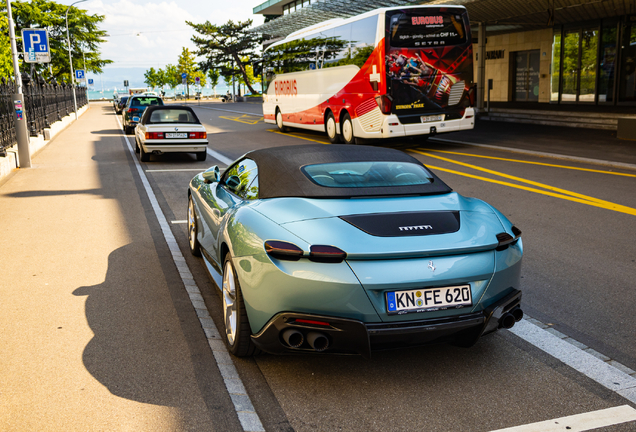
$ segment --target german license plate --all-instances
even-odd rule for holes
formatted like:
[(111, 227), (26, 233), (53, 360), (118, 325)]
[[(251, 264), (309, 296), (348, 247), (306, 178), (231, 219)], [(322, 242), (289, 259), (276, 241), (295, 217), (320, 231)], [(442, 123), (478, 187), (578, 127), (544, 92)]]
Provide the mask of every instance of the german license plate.
[(187, 138), (189, 134), (185, 133), (166, 133), (165, 136), (167, 139), (172, 138)]
[(135, 116), (131, 119), (135, 122), (139, 122), (140, 120), (140, 118), (136, 116)]
[(421, 116), (421, 119), (422, 123), (433, 122), (443, 121), (444, 119), (444, 114), (440, 115), (424, 116)]
[(425, 312), (460, 308), (472, 306), (472, 299), (470, 285), (461, 285), (446, 287), (386, 292), (387, 310), (389, 315), (410, 313), (415, 312)]

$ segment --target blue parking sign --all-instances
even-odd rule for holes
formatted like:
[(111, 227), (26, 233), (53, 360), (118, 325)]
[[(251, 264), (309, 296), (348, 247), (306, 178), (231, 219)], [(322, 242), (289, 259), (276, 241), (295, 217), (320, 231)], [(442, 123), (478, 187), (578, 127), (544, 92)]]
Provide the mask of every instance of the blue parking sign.
[(89, 85), (93, 85), (94, 84), (94, 80), (92, 79), (88, 79), (88, 83)]
[(85, 77), (85, 71), (81, 69), (77, 69), (76, 71), (75, 69), (75, 78), (78, 80), (83, 80)]
[(24, 50), (24, 61), (28, 63), (38, 63), (49, 62), (51, 61), (49, 44), (48, 39), (48, 33), (46, 29), (30, 28), (28, 29), (22, 29), (22, 38)]

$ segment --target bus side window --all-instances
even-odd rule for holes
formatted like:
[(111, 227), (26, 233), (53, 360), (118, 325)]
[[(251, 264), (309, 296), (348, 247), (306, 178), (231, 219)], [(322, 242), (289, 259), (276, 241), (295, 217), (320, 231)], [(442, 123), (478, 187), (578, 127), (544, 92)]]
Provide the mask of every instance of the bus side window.
[(360, 67), (364, 64), (375, 48), (378, 16), (372, 16), (352, 23), (352, 29), (351, 33), (352, 37), (351, 44), (351, 64), (354, 64)]

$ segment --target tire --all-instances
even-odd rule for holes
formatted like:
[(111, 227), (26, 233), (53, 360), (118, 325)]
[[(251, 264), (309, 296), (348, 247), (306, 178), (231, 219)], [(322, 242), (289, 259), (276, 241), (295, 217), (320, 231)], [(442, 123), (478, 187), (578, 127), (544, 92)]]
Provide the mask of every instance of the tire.
[(207, 157), (207, 152), (205, 151), (201, 152), (197, 152), (196, 154), (196, 157), (197, 161), (205, 161)]
[(135, 139), (135, 153), (140, 153), (140, 147), (137, 139)]
[(224, 317), (225, 337), (229, 352), (238, 357), (248, 357), (259, 353), (260, 351), (253, 343), (251, 339), (251, 331), (247, 314), (244, 304), (239, 282), (237, 278), (230, 254), (228, 253), (225, 259), (223, 269), (223, 278), (222, 297)]
[(341, 134), (342, 140), (344, 144), (356, 144), (356, 139), (353, 132), (353, 126), (350, 115), (347, 113), (345, 113), (342, 118), (341, 125)]
[(329, 112), (326, 119), (325, 124), (325, 130), (331, 143), (336, 144), (340, 143), (341, 138), (337, 131), (337, 127), (333, 113)]
[(140, 157), (140, 161), (143, 162), (149, 162), (150, 160), (150, 154), (144, 151), (143, 146), (140, 145), (139, 147), (140, 149), (140, 153), (139, 151)]
[(276, 123), (278, 128), (280, 132), (285, 133), (289, 131), (289, 127), (284, 126), (283, 121), (283, 117), (281, 112), (279, 108), (276, 111)]
[(188, 219), (188, 237), (190, 252), (195, 256), (199, 257), (202, 255), (200, 247), (200, 244), (197, 239), (198, 229), (194, 204), (192, 197), (193, 196), (189, 196), (188, 203), (188, 211), (187, 215)]

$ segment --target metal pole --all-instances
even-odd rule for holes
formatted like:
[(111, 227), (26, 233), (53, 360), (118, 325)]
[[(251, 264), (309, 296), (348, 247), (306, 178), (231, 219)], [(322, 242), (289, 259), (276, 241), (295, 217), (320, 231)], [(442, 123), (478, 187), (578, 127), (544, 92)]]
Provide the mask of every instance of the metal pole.
[(71, 46), (69, 33), (68, 18), (68, 13), (71, 7), (76, 4), (88, 0), (80, 0), (75, 2), (68, 6), (65, 15), (66, 24), (67, 40), (69, 56), (70, 69), (72, 93), (73, 94), (74, 108), (75, 115), (76, 121), (78, 118), (77, 109), (77, 105), (75, 87), (75, 83), (73, 67), (72, 60)]
[(478, 85), (477, 100), (477, 107), (479, 111), (482, 111), (484, 107), (485, 91), (485, 74), (486, 42), (486, 24), (480, 21), (478, 29), (478, 60), (477, 81)]
[(232, 60), (232, 98), (234, 102), (236, 98), (235, 93), (235, 75), (234, 64), (234, 60)]
[(9, 32), (15, 79), (16, 89), (16, 93), (12, 95), (15, 113), (14, 114), (14, 121), (16, 132), (18, 151), (19, 164), (20, 168), (31, 168), (30, 142), (27, 127), (26, 111), (24, 104), (24, 97), (22, 93), (22, 82), (20, 73), (17, 49), (15, 37), (14, 25), (12, 17), (11, 4), (11, 0), (6, 0)]
[(88, 91), (87, 72), (85, 58), (85, 54), (82, 50), (83, 61), (84, 75), (85, 86), (86, 96), (87, 106), (90, 107), (90, 104), (88, 95)]

